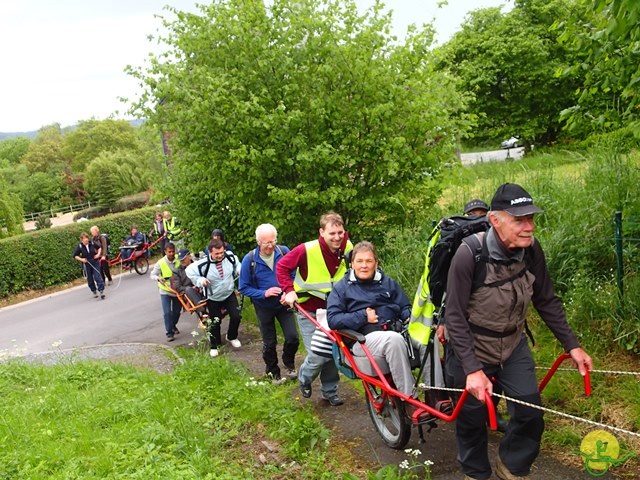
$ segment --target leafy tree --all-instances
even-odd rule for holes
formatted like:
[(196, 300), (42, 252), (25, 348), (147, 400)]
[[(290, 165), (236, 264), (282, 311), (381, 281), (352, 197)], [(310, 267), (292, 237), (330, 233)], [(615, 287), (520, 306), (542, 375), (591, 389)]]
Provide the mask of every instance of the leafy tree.
[(260, 0), (218, 0), (200, 8), (200, 15), (177, 12), (177, 21), (165, 21), (169, 34), (159, 40), (168, 45), (172, 55), (152, 56), (146, 70), (128, 68), (146, 87), (134, 110), (171, 136), (171, 193), (178, 213), (198, 241), (204, 243), (213, 225), (228, 229), (239, 242), (249, 242), (258, 223), (274, 222), (288, 243), (304, 240), (317, 231), (318, 216), (330, 208), (342, 213), (354, 238), (382, 238), (385, 231), (414, 218), (416, 212), (432, 205), (439, 194), (433, 182), (441, 172), (443, 160), (452, 159), (455, 140), (469, 123), (460, 113), (463, 101), (446, 73), (433, 70), (432, 28), (411, 29), (403, 43), (390, 36), (391, 19), (378, 1), (364, 16), (359, 14), (354, 0), (275, 0), (268, 10)]
[(35, 172), (28, 177), (28, 181), (24, 181), (19, 184), (19, 190), (23, 205), (24, 211), (32, 213), (46, 211), (52, 208), (59, 206), (61, 198), (66, 190), (62, 176), (58, 174), (53, 174), (50, 172)]
[(19, 234), (24, 232), (23, 225), (23, 212), (20, 199), (15, 195), (9, 192), (4, 180), (0, 177), (0, 238), (4, 238), (10, 236)]
[(562, 34), (559, 39), (567, 46), (580, 54), (582, 58), (566, 71), (566, 75), (580, 75), (583, 79), (575, 105), (564, 112), (569, 127), (576, 131), (608, 131), (625, 126), (630, 120), (640, 134), (638, 107), (640, 100), (640, 70), (636, 67), (640, 61), (640, 2), (633, 0), (578, 0), (581, 9), (577, 10), (565, 21), (558, 20), (556, 27)]
[(7, 160), (10, 165), (17, 165), (28, 149), (31, 142), (29, 138), (25, 137), (17, 137), (0, 141), (0, 159)]
[(561, 126), (559, 115), (561, 111), (571, 105), (573, 93), (578, 84), (577, 79), (570, 77), (558, 77), (557, 72), (566, 68), (573, 58), (566, 49), (558, 45), (556, 37), (549, 29), (557, 18), (567, 18), (574, 3), (570, 0), (519, 0), (512, 11), (503, 14), (499, 8), (480, 9), (470, 13), (462, 27), (442, 49), (443, 60), (441, 65), (460, 79), (460, 89), (473, 93), (475, 98), (470, 104), (470, 111), (479, 118), (475, 137), (481, 141), (495, 141), (515, 134), (530, 142), (549, 143), (557, 139)]
[(101, 152), (96, 159), (89, 163), (85, 176), (84, 187), (91, 197), (98, 201), (100, 205), (112, 206), (118, 198), (146, 190), (152, 183), (153, 177), (148, 164), (140, 153), (136, 153), (126, 150), (121, 150), (114, 152)]
[(43, 127), (38, 132), (35, 138), (30, 144), (21, 161), (28, 169), (30, 173), (37, 172), (46, 172), (56, 166), (65, 165), (65, 159), (63, 153), (63, 145), (64, 141), (61, 129), (59, 124), (55, 124)]
[(103, 152), (113, 152), (118, 150), (127, 149), (138, 151), (140, 147), (134, 127), (124, 120), (115, 120), (111, 119), (101, 120), (90, 119), (81, 121), (76, 128), (65, 136), (64, 149), (65, 156), (70, 159), (72, 170), (76, 172), (83, 172), (91, 161)]

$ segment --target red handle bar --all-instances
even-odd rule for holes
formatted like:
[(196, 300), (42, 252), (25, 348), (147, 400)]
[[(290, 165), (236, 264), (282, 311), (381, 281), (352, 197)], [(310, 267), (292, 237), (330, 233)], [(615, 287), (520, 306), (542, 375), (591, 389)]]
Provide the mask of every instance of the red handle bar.
[[(565, 353), (558, 357), (554, 363), (540, 383), (539, 386), (539, 391), (542, 392), (563, 361), (571, 358), (571, 354)], [(590, 372), (587, 370), (583, 378), (584, 380), (585, 396), (591, 396), (591, 391)]]

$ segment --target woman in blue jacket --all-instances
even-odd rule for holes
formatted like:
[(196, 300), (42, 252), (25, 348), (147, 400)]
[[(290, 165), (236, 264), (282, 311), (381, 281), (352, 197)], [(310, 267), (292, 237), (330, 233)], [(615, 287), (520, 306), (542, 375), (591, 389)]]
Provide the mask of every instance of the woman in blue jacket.
[[(381, 356), (385, 358), (397, 389), (408, 396), (414, 396), (414, 379), (410, 364), (405, 341), (401, 334), (385, 328), (389, 321), (399, 320), (406, 321), (410, 317), (411, 303), (397, 282), (378, 269), (378, 259), (374, 245), (369, 242), (363, 241), (354, 246), (352, 253), (351, 268), (343, 278), (335, 285), (328, 298), (327, 310), (328, 324), (331, 329), (351, 329), (366, 335), (366, 346), (374, 356)], [(354, 356), (365, 356), (360, 343), (355, 343), (352, 349)]]

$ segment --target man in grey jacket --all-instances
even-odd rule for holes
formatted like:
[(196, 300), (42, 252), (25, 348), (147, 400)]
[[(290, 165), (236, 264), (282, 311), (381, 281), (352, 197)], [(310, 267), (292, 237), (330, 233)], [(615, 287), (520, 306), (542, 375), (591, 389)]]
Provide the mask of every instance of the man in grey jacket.
[(220, 239), (212, 239), (208, 246), (208, 255), (197, 262), (188, 266), (186, 270), (187, 275), (194, 285), (202, 289), (207, 297), (207, 308), (211, 322), (208, 330), (210, 343), (210, 357), (218, 357), (218, 347), (222, 344), (221, 335), (221, 328), (222, 310), (225, 309), (228, 313), (230, 318), (226, 338), (233, 348), (241, 348), (241, 343), (238, 338), (238, 333), (241, 317), (238, 301), (235, 292), (235, 281), (240, 273), (240, 263), (237, 257), (230, 251), (225, 251), (225, 246)]
[[(467, 480), (484, 480), (490, 478), (492, 471), (487, 452), (486, 408), (483, 404), (486, 392), (493, 393), (493, 378), (506, 396), (536, 405), (541, 404), (535, 373), (535, 365), (524, 332), (528, 307), (531, 302), (543, 320), (570, 355), (582, 375), (592, 368), (592, 360), (582, 348), (567, 321), (560, 301), (554, 292), (543, 251), (534, 238), (534, 215), (543, 211), (534, 205), (530, 195), (520, 185), (504, 184), (495, 192), (488, 215), (491, 227), (486, 233), (474, 235), (464, 240), (453, 257), (447, 280), (446, 315), (448, 332), (455, 355), (448, 356), (446, 367), (454, 379), (454, 386), (464, 388), (472, 394), (463, 407), (456, 423), (456, 437), (459, 462)], [(544, 425), (542, 410), (508, 402), (511, 418), (500, 446), (495, 466), (497, 478), (510, 480), (527, 478), (532, 464), (539, 452)]]

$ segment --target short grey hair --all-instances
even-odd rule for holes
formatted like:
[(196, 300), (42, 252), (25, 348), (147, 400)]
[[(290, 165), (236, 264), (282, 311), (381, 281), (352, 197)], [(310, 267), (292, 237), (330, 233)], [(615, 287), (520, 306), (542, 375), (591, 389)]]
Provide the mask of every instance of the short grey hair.
[(256, 238), (256, 242), (260, 242), (260, 237), (264, 234), (269, 233), (273, 233), (277, 240), (277, 230), (274, 225), (267, 223), (259, 225), (256, 229), (255, 234)]

